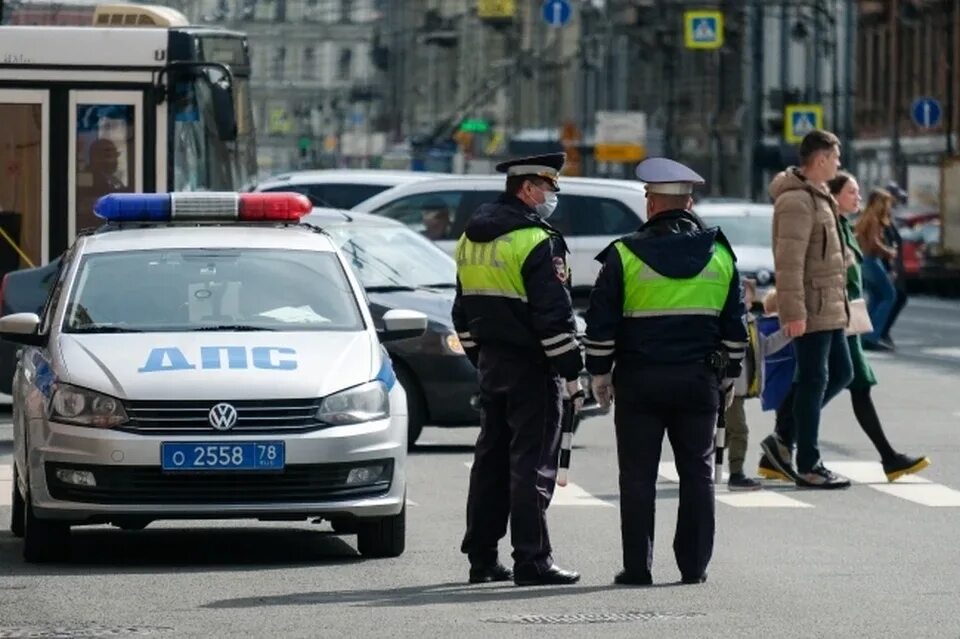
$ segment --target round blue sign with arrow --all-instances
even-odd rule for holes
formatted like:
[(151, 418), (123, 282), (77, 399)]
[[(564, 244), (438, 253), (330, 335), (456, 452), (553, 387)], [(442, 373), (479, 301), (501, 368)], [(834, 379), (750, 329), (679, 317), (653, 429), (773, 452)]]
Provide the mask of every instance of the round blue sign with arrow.
[(556, 27), (562, 27), (569, 21), (572, 15), (572, 8), (569, 0), (548, 0), (543, 3), (542, 10), (543, 19), (551, 26)]
[(917, 125), (926, 128), (932, 128), (938, 126), (942, 117), (942, 108), (940, 102), (934, 98), (926, 97), (921, 97), (914, 101), (912, 107), (912, 116)]

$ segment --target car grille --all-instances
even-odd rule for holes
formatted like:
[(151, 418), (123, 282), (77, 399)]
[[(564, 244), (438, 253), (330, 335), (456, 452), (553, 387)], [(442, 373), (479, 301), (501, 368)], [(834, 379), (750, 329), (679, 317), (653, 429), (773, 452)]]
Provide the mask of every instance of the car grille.
[[(143, 400), (126, 402), (124, 407), (130, 420), (119, 429), (134, 432), (165, 434), (202, 433), (217, 433), (221, 435), (260, 433), (300, 432), (328, 426), (316, 419), (315, 414), (320, 405), (319, 398), (305, 399), (259, 400), (214, 400), (168, 401)], [(229, 431), (219, 431), (210, 426), (209, 413), (212, 407), (222, 402), (232, 405), (237, 410), (238, 418), (236, 423)]]
[[(55, 499), (76, 502), (107, 504), (265, 504), (343, 500), (384, 494), (389, 491), (393, 473), (393, 461), (389, 459), (364, 461), (363, 464), (380, 463), (387, 465), (385, 471), (375, 482), (346, 486), (346, 479), (350, 470), (359, 464), (328, 464), (292, 465), (279, 472), (227, 472), (203, 471), (198, 473), (180, 472), (164, 472), (157, 466), (108, 466), (46, 463), (46, 477), (51, 496)], [(79, 486), (62, 482), (56, 476), (57, 467), (93, 472), (97, 486)]]

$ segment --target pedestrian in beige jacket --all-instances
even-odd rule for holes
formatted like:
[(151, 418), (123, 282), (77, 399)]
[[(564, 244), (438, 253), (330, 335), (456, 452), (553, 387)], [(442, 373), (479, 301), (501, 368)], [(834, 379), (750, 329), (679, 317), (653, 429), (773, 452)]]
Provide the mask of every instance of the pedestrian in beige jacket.
[[(802, 487), (813, 488), (839, 488), (849, 486), (849, 480), (825, 469), (817, 446), (821, 408), (850, 383), (852, 376), (851, 360), (845, 333), (849, 318), (846, 284), (847, 261), (851, 258), (840, 234), (837, 204), (825, 183), (835, 177), (840, 165), (840, 144), (835, 134), (817, 130), (806, 135), (800, 145), (800, 167), (792, 167), (775, 176), (770, 186), (770, 195), (774, 200), (773, 245), (780, 320), (785, 333), (794, 339), (797, 369), (794, 385), (778, 411), (792, 411), (793, 419), (778, 419), (778, 424), (795, 424), (796, 433), (775, 433), (760, 442), (765, 455), (760, 464), (768, 463)], [(793, 464), (790, 442), (797, 441), (796, 470)]]

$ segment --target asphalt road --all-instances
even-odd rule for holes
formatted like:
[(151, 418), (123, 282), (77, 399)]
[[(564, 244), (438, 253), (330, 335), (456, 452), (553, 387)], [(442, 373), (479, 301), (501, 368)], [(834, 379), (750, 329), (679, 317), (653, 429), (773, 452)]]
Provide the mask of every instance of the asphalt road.
[[(363, 560), (356, 555), (354, 538), (331, 535), (326, 525), (237, 523), (152, 524), (146, 531), (126, 533), (105, 526), (74, 531), (71, 564), (33, 567), (21, 561), (21, 543), (5, 530), (10, 508), (0, 505), (0, 637), (156, 636), (425, 637), (629, 636), (682, 637), (960, 637), (960, 544), (956, 543), (960, 522), (960, 376), (960, 302), (913, 299), (894, 333), (900, 352), (872, 356), (880, 382), (873, 394), (892, 443), (906, 452), (929, 454), (934, 464), (917, 480), (887, 485), (869, 442), (856, 425), (845, 393), (827, 408), (820, 441), (827, 465), (856, 479), (849, 491), (821, 493), (770, 483), (753, 495), (718, 492), (718, 535), (708, 584), (681, 587), (671, 551), (677, 492), (667, 446), (661, 476), (654, 588), (630, 589), (611, 585), (620, 564), (617, 480), (611, 419), (589, 419), (578, 434), (570, 479), (577, 485), (559, 489), (549, 515), (557, 563), (583, 572), (581, 584), (562, 588), (465, 585), (467, 565), (458, 551), (474, 429), (424, 431), (425, 445), (411, 457), (407, 553), (395, 560)], [(773, 424), (754, 401), (747, 411), (753, 432), (748, 464), (756, 464), (759, 440)], [(0, 504), (8, 502), (9, 427), (0, 426)]]

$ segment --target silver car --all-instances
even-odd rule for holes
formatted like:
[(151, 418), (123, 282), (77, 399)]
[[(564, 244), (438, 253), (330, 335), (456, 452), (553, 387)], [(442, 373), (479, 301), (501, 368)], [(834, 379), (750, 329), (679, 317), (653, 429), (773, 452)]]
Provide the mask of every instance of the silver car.
[[(327, 234), (301, 225), (284, 210), (278, 222), (261, 213), (243, 217), (253, 202), (291, 198), (304, 214), (311, 209), (304, 196), (289, 194), (249, 194), (224, 196), (110, 195), (98, 204), (98, 213), (113, 220), (94, 233), (80, 236), (63, 257), (55, 285), (41, 314), (21, 313), (0, 318), (0, 336), (24, 345), (13, 383), (14, 467), (13, 533), (23, 536), (27, 561), (63, 560), (69, 547), (70, 525), (111, 523), (125, 529), (140, 529), (153, 520), (247, 518), (282, 520), (323, 517), (339, 531), (357, 532), (359, 551), (366, 556), (398, 556), (405, 546), (407, 404), (380, 340), (409, 338), (425, 330), (425, 315), (393, 309), (383, 317), (384, 330), (378, 335), (364, 300), (363, 290)], [(141, 201), (164, 202), (176, 212), (173, 223)], [(224, 215), (240, 221), (209, 223)]]

